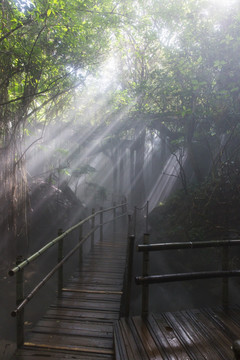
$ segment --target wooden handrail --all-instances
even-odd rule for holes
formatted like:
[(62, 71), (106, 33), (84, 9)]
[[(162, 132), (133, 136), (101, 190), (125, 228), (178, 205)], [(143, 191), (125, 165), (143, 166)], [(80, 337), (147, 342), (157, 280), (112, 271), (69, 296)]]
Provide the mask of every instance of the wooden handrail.
[(136, 284), (140, 285), (141, 284), (156, 284), (169, 282), (182, 281), (190, 280), (205, 279), (215, 278), (234, 277), (239, 277), (240, 275), (240, 270), (233, 270), (231, 271), (210, 271), (196, 272), (186, 273), (168, 274), (160, 275), (140, 276), (135, 278)]
[(239, 239), (237, 240), (221, 240), (205, 241), (183, 242), (164, 243), (150, 244), (145, 245), (143, 244), (138, 245), (138, 250), (139, 252), (143, 252), (169, 250), (193, 249), (198, 248), (220, 247), (222, 247), (235, 246), (240, 245), (240, 241)]
[(142, 316), (146, 317), (148, 313), (148, 298), (149, 296), (148, 285), (153, 284), (158, 284), (162, 283), (180, 281), (202, 279), (219, 278), (223, 278), (223, 293), (222, 298), (224, 307), (228, 307), (228, 278), (233, 277), (240, 277), (240, 270), (228, 270), (228, 258), (223, 257), (222, 266), (222, 271), (212, 271), (194, 272), (173, 274), (153, 275), (149, 275), (149, 252), (169, 250), (193, 249), (214, 247), (227, 248), (230, 246), (235, 246), (240, 245), (240, 240), (214, 240), (210, 241), (180, 242), (167, 243), (149, 244), (149, 234), (144, 234), (144, 244), (138, 245), (138, 251), (143, 253), (143, 267), (142, 276), (135, 277), (135, 281), (137, 285), (142, 285)]

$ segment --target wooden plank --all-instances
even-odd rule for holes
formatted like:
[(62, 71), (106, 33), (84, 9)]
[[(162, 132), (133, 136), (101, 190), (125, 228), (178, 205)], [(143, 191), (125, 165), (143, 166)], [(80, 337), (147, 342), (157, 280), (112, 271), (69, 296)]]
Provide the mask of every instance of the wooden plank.
[(207, 342), (210, 349), (211, 354), (217, 359), (232, 359), (233, 355), (231, 349), (232, 342), (227, 339), (226, 334), (219, 329), (212, 321), (210, 317), (206, 316), (201, 310), (192, 310), (190, 311), (186, 311), (187, 317), (191, 318), (194, 323), (196, 329), (200, 329), (205, 337)]
[(91, 334), (100, 333), (100, 334), (104, 333), (107, 337), (112, 335), (113, 329), (112, 325), (94, 322), (94, 323), (83, 321), (64, 321), (43, 319), (39, 321), (32, 331), (38, 331), (38, 329), (48, 328), (51, 329), (55, 329), (56, 331), (63, 329), (63, 330), (68, 329), (72, 330), (73, 331), (81, 331), (81, 329), (84, 333), (87, 331)]
[[(129, 323), (127, 319), (121, 319), (120, 322), (120, 326), (122, 341), (123, 341), (125, 345), (126, 355), (123, 355), (127, 357), (123, 357), (120, 359), (144, 360), (145, 356), (143, 348), (139, 347), (137, 343), (129, 326)], [(122, 345), (122, 350), (122, 354), (124, 354), (124, 350)]]
[[(122, 333), (121, 332), (119, 322), (115, 322), (114, 327), (114, 342), (115, 356), (115, 360), (129, 359), (127, 358), (129, 358), (126, 351), (126, 342), (123, 341)], [(133, 356), (132, 359), (134, 360)]]
[(122, 291), (117, 291), (99, 290), (91, 290), (79, 289), (63, 288), (62, 291), (65, 292), (75, 293), (88, 294), (98, 294), (106, 296), (107, 295), (117, 295), (117, 296), (119, 299), (118, 295), (122, 295)]
[(79, 336), (78, 334), (70, 333), (66, 333), (62, 335), (53, 333), (31, 333), (31, 343), (35, 343), (38, 347), (39, 344), (44, 344), (49, 347), (55, 347), (57, 346), (62, 347), (64, 343), (65, 348), (73, 347), (97, 349), (112, 349), (112, 345), (113, 343), (111, 338), (91, 336)]
[(68, 360), (72, 359), (79, 360), (114, 360), (114, 355), (110, 354), (99, 354), (93, 353), (93, 354), (85, 352), (82, 354), (76, 352), (59, 350), (53, 349), (41, 349), (39, 348), (35, 349), (27, 348), (29, 349), (24, 348), (26, 349), (20, 349), (17, 353), (11, 360), (45, 360), (49, 359), (60, 360)]
[(117, 292), (121, 292), (122, 291), (122, 287), (121, 286), (105, 285), (98, 284), (94, 286), (89, 285), (85, 284), (86, 285), (76, 284), (68, 284), (70, 285), (72, 289), (76, 289), (90, 291), (90, 290), (99, 291)]
[(211, 318), (212, 322), (226, 335), (231, 342), (233, 342), (236, 338), (240, 339), (240, 327), (236, 325), (234, 321), (232, 321), (231, 317), (227, 316), (224, 312), (220, 311), (214, 311), (211, 309), (204, 309), (204, 311), (209, 318)]
[[(105, 282), (105, 281), (113, 283), (114, 282), (118, 282), (122, 284), (122, 278), (117, 274), (108, 275), (107, 273), (102, 273), (98, 272), (97, 274), (95, 273), (90, 274), (88, 273), (82, 274), (77, 277), (72, 278), (71, 281), (73, 282), (77, 281), (78, 282), (86, 282), (94, 280), (95, 281), (101, 281)], [(109, 269), (110, 271), (110, 268)]]
[(122, 277), (122, 272), (118, 273), (109, 273), (109, 271), (100, 271), (96, 274), (95, 272), (91, 271), (90, 270), (92, 269), (88, 269), (88, 272), (82, 271), (74, 274), (72, 278), (77, 278), (79, 279), (86, 276), (90, 277), (95, 275), (98, 278), (102, 278), (117, 279), (121, 279)]
[[(58, 299), (57, 304), (51, 305), (51, 309), (58, 308), (64, 309), (62, 308), (71, 309), (80, 309), (97, 310), (101, 310), (105, 311), (106, 309), (106, 302), (102, 301), (94, 301), (92, 300), (87, 302), (80, 299), (64, 299), (60, 298), (62, 299)], [(108, 310), (115, 312), (119, 312), (119, 303), (112, 302), (108, 302), (107, 307)]]
[[(177, 312), (172, 313), (167, 313), (163, 314), (166, 320), (173, 329), (174, 329), (175, 333), (182, 345), (186, 350), (191, 360), (202, 360), (206, 359), (204, 356), (204, 349), (202, 349), (201, 345), (198, 340), (197, 336), (193, 333), (191, 328), (185, 327), (186, 324), (183, 324), (179, 318), (178, 320)], [(200, 348), (198, 346), (199, 344)]]
[(113, 355), (114, 353), (114, 351), (110, 349), (111, 350), (106, 349), (94, 348), (89, 348), (87, 347), (70, 345), (66, 346), (57, 345), (36, 343), (30, 342), (25, 342), (23, 346), (24, 346), (25, 349), (26, 347), (48, 349), (60, 351), (62, 350), (72, 352), (88, 353), (99, 354)]
[(191, 360), (188, 354), (176, 335), (173, 328), (167, 323), (164, 317), (160, 314), (158, 314), (157, 319), (153, 314), (148, 317), (149, 330), (154, 338), (157, 345), (162, 351), (164, 355), (163, 357), (169, 360)]
[(64, 336), (62, 335), (71, 336), (77, 336), (86, 337), (93, 338), (91, 337), (98, 338), (103, 338), (110, 339), (112, 345), (112, 342), (113, 330), (109, 331), (97, 330), (93, 330), (88, 327), (86, 329), (82, 327), (78, 329), (74, 328), (64, 327), (51, 327), (41, 326), (37, 325), (32, 331), (33, 333), (51, 335), (59, 335)]
[(150, 315), (144, 320), (136, 316), (128, 320), (124, 319), (119, 320), (114, 328), (115, 335), (116, 360), (133, 360), (152, 359), (175, 360), (198, 360), (202, 359), (209, 360), (235, 360), (231, 347), (233, 340), (239, 338), (240, 330), (239, 324), (240, 316), (240, 311), (236, 309), (226, 312), (220, 310), (216, 311), (209, 309), (201, 310), (187, 310), (169, 313)]
[(96, 276), (96, 278), (92, 277), (87, 277), (84, 279), (85, 278), (72, 279), (71, 282), (73, 284), (80, 284), (81, 286), (88, 285), (96, 286), (94, 285), (107, 286), (111, 286), (123, 288), (122, 287), (123, 282), (122, 279), (109, 279), (105, 277), (103, 277), (101, 278)]
[(231, 316), (232, 321), (239, 327), (240, 327), (240, 310), (235, 306), (230, 308), (229, 308), (226, 314), (229, 316)]
[(44, 317), (45, 318), (49, 318), (64, 319), (75, 318), (80, 320), (85, 318), (88, 319), (106, 320), (110, 320), (113, 321), (118, 319), (118, 312), (114, 312), (112, 311), (110, 312), (106, 310), (98, 311), (92, 311), (85, 309), (78, 310), (78, 309), (67, 310), (59, 308), (55, 308), (57, 309), (49, 309)]
[(160, 360), (164, 360), (163, 356), (160, 350), (156, 345), (156, 344), (145, 322), (140, 316), (137, 316), (132, 318), (133, 323), (135, 327), (140, 340), (147, 354), (148, 358), (153, 359)]
[(146, 359), (146, 353), (141, 341), (139, 341), (138, 335), (135, 328), (132, 323), (132, 319), (130, 318), (128, 319), (125, 320), (127, 321), (121, 321), (121, 324), (124, 329), (126, 333), (128, 338), (131, 339), (130, 345), (133, 350), (134, 348), (134, 352), (137, 351), (138, 357), (136, 357), (136, 360), (141, 359)]
[[(231, 353), (231, 343), (224, 345), (223, 341), (220, 341), (221, 337), (211, 336), (211, 332), (207, 331), (206, 322), (202, 321), (200, 325), (197, 317), (193, 315), (193, 312), (189, 311), (181, 312), (182, 317), (182, 321), (188, 324), (188, 329), (191, 326), (197, 337), (200, 344), (198, 345), (199, 349), (201, 345), (202, 352), (206, 358), (212, 357), (215, 359), (221, 360), (230, 359)], [(212, 332), (217, 330), (215, 326), (214, 330), (212, 325)], [(219, 349), (221, 345), (221, 350)], [(222, 339), (223, 340), (223, 336)]]
[[(107, 273), (109, 272), (109, 268), (107, 266), (103, 267), (99, 266), (96, 270), (96, 267), (87, 266), (83, 265), (81, 273), (96, 273), (96, 271), (100, 272), (101, 273)], [(121, 277), (123, 268), (113, 267), (112, 265), (111, 270), (111, 274), (115, 274)], [(72, 279), (68, 280), (71, 281), (71, 280)]]

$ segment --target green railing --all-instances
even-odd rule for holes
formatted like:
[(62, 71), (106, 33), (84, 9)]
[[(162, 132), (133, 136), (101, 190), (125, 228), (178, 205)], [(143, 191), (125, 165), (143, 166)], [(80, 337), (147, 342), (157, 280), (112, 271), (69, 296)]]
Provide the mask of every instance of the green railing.
[[(111, 223), (113, 224), (113, 231), (116, 232), (116, 221), (127, 214), (127, 203), (122, 203), (119, 205), (113, 204), (112, 207), (106, 209), (100, 208), (99, 212), (92, 209), (92, 214), (65, 231), (61, 229), (58, 232), (58, 236), (37, 251), (26, 259), (24, 259), (19, 255), (16, 261), (16, 266), (9, 271), (9, 276), (13, 276), (16, 275), (16, 308), (12, 311), (11, 316), (16, 317), (17, 337), (17, 346), (20, 347), (24, 342), (24, 309), (26, 305), (37, 293), (48, 280), (58, 271), (58, 282), (57, 287), (59, 296), (63, 287), (63, 265), (78, 249), (79, 253), (79, 264), (82, 260), (82, 246), (91, 236), (91, 246), (94, 246), (95, 234), (96, 230), (99, 229), (99, 240), (103, 241), (103, 229), (104, 225)], [(47, 274), (45, 276), (33, 289), (28, 295), (24, 295), (24, 269), (30, 264), (43, 255), (56, 244), (58, 245), (57, 254), (57, 265)], [(78, 243), (63, 257), (63, 244), (64, 238), (75, 230), (78, 230)], [(90, 229), (87, 234), (83, 235), (83, 225), (90, 222)], [(104, 222), (104, 213), (110, 213), (109, 218)], [(96, 218), (99, 217), (99, 222), (96, 226)], [(120, 216), (117, 212), (118, 208), (121, 210)]]

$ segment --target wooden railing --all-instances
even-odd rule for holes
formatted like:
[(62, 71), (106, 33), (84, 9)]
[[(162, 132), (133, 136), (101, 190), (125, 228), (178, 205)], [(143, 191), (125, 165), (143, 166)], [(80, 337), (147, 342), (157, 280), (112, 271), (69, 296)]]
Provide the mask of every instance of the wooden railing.
[[(142, 275), (135, 278), (135, 283), (142, 286), (142, 317), (146, 317), (148, 315), (149, 295), (149, 284), (159, 284), (169, 282), (192, 280), (199, 279), (222, 278), (226, 280), (230, 277), (240, 277), (240, 270), (229, 270), (228, 263), (228, 248), (234, 246), (240, 246), (240, 240), (227, 240), (211, 241), (181, 242), (167, 243), (149, 244), (149, 234), (145, 233), (143, 237), (143, 244), (138, 246), (138, 251), (143, 253)], [(195, 272), (171, 274), (157, 275), (149, 275), (149, 252), (152, 252), (168, 250), (193, 249), (204, 248), (208, 248), (211, 247), (218, 247), (223, 248), (223, 252), (222, 271), (209, 271)], [(228, 306), (228, 284), (225, 280), (223, 283), (223, 292), (222, 301), (225, 308)]]
[[(116, 221), (127, 214), (127, 203), (122, 203), (119, 205), (114, 204), (112, 207), (106, 209), (100, 208), (99, 212), (92, 209), (92, 214), (65, 231), (61, 229), (58, 232), (58, 236), (29, 257), (23, 260), (21, 256), (17, 257), (16, 266), (9, 271), (9, 276), (16, 275), (16, 303), (17, 307), (12, 311), (11, 316), (16, 317), (17, 335), (17, 347), (21, 346), (24, 342), (24, 309), (26, 305), (56, 272), (58, 272), (58, 285), (57, 283), (58, 294), (61, 293), (63, 286), (63, 264), (79, 249), (79, 261), (81, 264), (82, 258), (82, 246), (91, 236), (91, 247), (94, 243), (96, 229), (99, 229), (99, 237), (101, 242), (103, 239), (103, 226), (112, 222), (113, 224), (113, 231), (116, 232)], [(58, 263), (35, 287), (29, 294), (25, 296), (24, 291), (24, 269), (31, 263), (43, 255), (56, 244), (58, 244), (57, 255)], [(63, 252), (63, 242), (67, 235), (73, 232), (74, 230), (78, 230), (78, 242), (64, 257)], [(83, 225), (90, 222), (90, 231), (85, 235), (83, 235)], [(104, 220), (104, 214), (110, 212), (110, 219)], [(117, 209), (121, 209), (121, 214), (117, 216)], [(99, 222), (96, 226), (96, 219), (99, 215)]]
[(134, 207), (133, 220), (132, 218), (133, 227), (132, 232), (135, 237), (137, 233), (138, 217), (138, 213), (141, 213), (141, 211), (143, 215), (144, 216), (140, 217), (139, 222), (142, 226), (143, 222), (145, 229), (144, 230), (147, 234), (148, 232), (148, 226), (149, 208), (149, 201), (148, 201), (141, 207), (134, 206), (136, 207)]
[(131, 292), (132, 287), (133, 271), (134, 253), (135, 239), (137, 235), (137, 216), (138, 212), (142, 212), (143, 216), (140, 217), (140, 221), (142, 226), (144, 227), (147, 232), (148, 228), (148, 207), (149, 203), (148, 201), (140, 208), (135, 205), (133, 213), (128, 215), (128, 235), (127, 254), (125, 270), (124, 278), (123, 291), (123, 295), (121, 301), (120, 317), (128, 317), (130, 312)]

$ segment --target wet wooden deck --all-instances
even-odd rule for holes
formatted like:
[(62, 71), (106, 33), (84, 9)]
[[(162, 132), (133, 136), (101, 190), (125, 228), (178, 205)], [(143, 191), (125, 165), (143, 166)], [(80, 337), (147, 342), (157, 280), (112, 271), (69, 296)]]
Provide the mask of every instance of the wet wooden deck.
[(219, 308), (212, 310), (213, 309), (189, 310), (159, 314), (152, 314), (144, 321), (138, 316), (127, 319), (122, 319), (115, 324), (115, 342), (116, 360), (143, 360), (147, 359), (170, 360), (233, 360), (234, 356), (231, 348), (233, 341), (240, 338), (240, 307), (235, 307), (226, 312)]
[(15, 355), (12, 359), (19, 360), (35, 360), (58, 359), (110, 360), (114, 359), (113, 332), (113, 324), (119, 317), (121, 296), (122, 292), (124, 271), (125, 267), (126, 237), (121, 234), (114, 239), (97, 243), (88, 255), (84, 258), (82, 266), (74, 275), (63, 290), (62, 295), (49, 309), (45, 315), (29, 333), (23, 347)]

